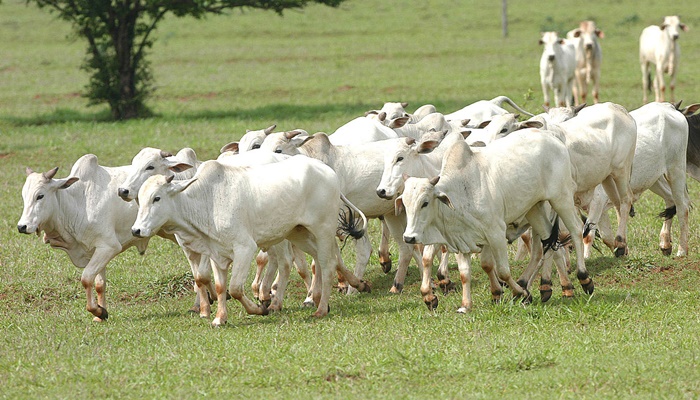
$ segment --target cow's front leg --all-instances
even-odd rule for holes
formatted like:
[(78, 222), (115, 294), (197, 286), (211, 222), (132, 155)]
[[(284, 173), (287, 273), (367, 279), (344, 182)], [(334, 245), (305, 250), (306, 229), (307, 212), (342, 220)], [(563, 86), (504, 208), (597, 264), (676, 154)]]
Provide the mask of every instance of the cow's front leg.
[[(105, 270), (107, 263), (121, 251), (121, 245), (111, 247), (98, 247), (83, 271), (81, 278), (81, 282), (86, 292), (87, 311), (94, 315), (93, 321), (98, 322), (102, 322), (108, 318), (108, 313), (106, 308), (105, 289)], [(98, 293), (98, 301), (95, 301), (93, 294), (93, 286), (99, 286)]]
[[(234, 250), (234, 258), (231, 271), (231, 280), (229, 286), (229, 292), (232, 297), (240, 302), (248, 314), (259, 315), (268, 315), (268, 308), (262, 304), (257, 304), (252, 301), (245, 295), (244, 288), (250, 268), (250, 264), (253, 260), (257, 251), (257, 245), (252, 242), (250, 246), (236, 246)], [(218, 282), (217, 284), (217, 295), (218, 293)]]

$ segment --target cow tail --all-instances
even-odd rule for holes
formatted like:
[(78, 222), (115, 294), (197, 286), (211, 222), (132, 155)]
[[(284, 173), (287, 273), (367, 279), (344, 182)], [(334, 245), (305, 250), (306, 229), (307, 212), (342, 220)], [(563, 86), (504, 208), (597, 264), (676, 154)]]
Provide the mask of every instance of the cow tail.
[(571, 236), (567, 236), (563, 238), (559, 238), (560, 231), (559, 224), (559, 219), (557, 216), (554, 221), (552, 229), (549, 238), (541, 240), (543, 247), (543, 254), (551, 249), (557, 251), (559, 248), (568, 244), (571, 239)]
[(671, 220), (676, 214), (677, 210), (675, 204), (674, 206), (667, 208), (662, 212), (658, 214), (658, 218), (662, 218), (665, 220)]
[[(341, 193), (340, 198), (347, 207), (348, 211), (347, 214), (343, 209), (339, 213), (339, 233), (343, 233), (357, 239), (359, 239), (363, 237), (366, 231), (368, 224), (366, 216)], [(359, 215), (363, 225), (360, 228), (360, 220), (356, 219), (356, 214)]]

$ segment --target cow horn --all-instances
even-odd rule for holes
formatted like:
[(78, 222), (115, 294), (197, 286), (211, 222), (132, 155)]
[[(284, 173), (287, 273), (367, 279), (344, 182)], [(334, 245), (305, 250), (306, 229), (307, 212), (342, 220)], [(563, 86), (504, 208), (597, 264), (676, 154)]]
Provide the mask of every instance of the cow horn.
[(402, 102), (400, 103), (403, 108), (404, 106), (404, 108), (408, 106), (409, 103), (407, 102)]
[(407, 145), (409, 145), (409, 146), (415, 143), (417, 141), (414, 138), (410, 137), (406, 137), (405, 140)]
[(172, 155), (171, 153), (161, 150), (160, 153), (161, 157), (164, 158), (171, 157)]
[(27, 176), (28, 176), (31, 174), (35, 172), (29, 167), (26, 167), (25, 171)]
[(432, 186), (434, 186), (439, 182), (440, 178), (440, 176), (439, 175), (430, 179), (429, 182)]
[(274, 124), (265, 129), (264, 130), (265, 135), (268, 135), (272, 133), (276, 127), (276, 124)]
[(54, 168), (42, 174), (43, 177), (47, 180), (51, 180), (56, 174), (58, 170), (58, 167), (54, 167)]
[(169, 175), (171, 176), (166, 177), (166, 181), (167, 183), (171, 183), (173, 181), (174, 177), (174, 175)]

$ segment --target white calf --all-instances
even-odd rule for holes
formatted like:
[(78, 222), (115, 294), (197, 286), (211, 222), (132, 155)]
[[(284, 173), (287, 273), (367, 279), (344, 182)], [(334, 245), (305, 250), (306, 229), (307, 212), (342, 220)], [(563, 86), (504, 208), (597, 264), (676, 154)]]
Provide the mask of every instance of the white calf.
[(550, 100), (549, 91), (552, 90), (554, 94), (554, 101), (557, 106), (572, 105), (572, 86), (574, 81), (576, 61), (574, 45), (567, 40), (559, 38), (556, 32), (544, 32), (539, 42), (544, 47), (540, 61), (540, 80), (543, 93), (545, 106), (550, 106)]
[(679, 16), (666, 16), (661, 26), (652, 25), (644, 29), (640, 37), (640, 61), (642, 73), (643, 89), (643, 102), (647, 103), (647, 95), (650, 90), (650, 84), (652, 80), (650, 72), (650, 64), (654, 64), (656, 68), (653, 80), (653, 85), (655, 92), (655, 101), (660, 102), (665, 101), (665, 95), (666, 85), (664, 79), (664, 73), (668, 73), (670, 77), (670, 100), (674, 102), (674, 93), (676, 78), (680, 57), (680, 46), (677, 41), (681, 31), (687, 31), (688, 27), (680, 21)]

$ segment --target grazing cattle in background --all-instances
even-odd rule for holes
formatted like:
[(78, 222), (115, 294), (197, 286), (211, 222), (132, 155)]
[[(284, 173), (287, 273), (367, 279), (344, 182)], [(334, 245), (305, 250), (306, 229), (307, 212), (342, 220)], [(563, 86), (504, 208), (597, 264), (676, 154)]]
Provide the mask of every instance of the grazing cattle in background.
[[(310, 137), (301, 145), (295, 142), (296, 133), (270, 135), (260, 148), (263, 150), (292, 155), (300, 154), (320, 160), (331, 167), (338, 175), (342, 191), (352, 203), (356, 205), (368, 218), (382, 218), (387, 225), (389, 232), (398, 244), (399, 257), (397, 270), (391, 292), (399, 294), (402, 290), (410, 259), (415, 258), (416, 263), (420, 264), (421, 254), (414, 247), (404, 243), (401, 236), (405, 226), (405, 215), (395, 215), (393, 202), (377, 197), (375, 190), (380, 181), (383, 167), (384, 148), (391, 142), (406, 139), (394, 139), (354, 145), (335, 146), (328, 135), (319, 132)], [(354, 272), (359, 278), (363, 276), (371, 254), (371, 243), (364, 237), (356, 242), (356, 264)]]
[(469, 120), (470, 126), (477, 126), (483, 122), (489, 120), (494, 116), (508, 113), (510, 112), (502, 107), (503, 103), (507, 103), (516, 110), (521, 113), (532, 117), (533, 115), (520, 107), (506, 96), (499, 96), (489, 100), (480, 100), (452, 113), (446, 114), (445, 119), (449, 121), (460, 120)]
[[(240, 153), (244, 153), (253, 150), (258, 149), (267, 136), (274, 132), (276, 125), (271, 125), (271, 126), (262, 130), (246, 130), (246, 134), (241, 137), (240, 141), (231, 142), (225, 145), (220, 149), (220, 153), (230, 152), (235, 154)], [(309, 135), (304, 129), (296, 129), (293, 131), (297, 131), (304, 135)]]
[[(653, 102), (630, 112), (636, 123), (637, 129), (636, 148), (631, 173), (630, 185), (635, 201), (648, 189), (665, 199), (666, 211), (661, 214), (665, 219), (660, 235), (660, 248), (664, 255), (670, 255), (672, 251), (671, 236), (671, 224), (673, 215), (678, 215), (680, 230), (679, 247), (676, 256), (686, 256), (688, 251), (688, 216), (689, 200), (686, 188), (686, 156), (688, 144), (688, 120), (672, 104)], [(605, 244), (612, 248), (614, 238), (610, 229), (610, 223), (605, 212), (611, 206), (603, 187), (599, 186), (590, 205), (587, 225), (590, 229), (590, 233), (584, 239), (586, 257), (590, 256), (596, 225), (600, 226), (600, 232)], [(700, 105), (693, 105), (696, 110)]]
[[(508, 230), (515, 229), (526, 219), (540, 235), (557, 240), (559, 224), (551, 222), (543, 207), (544, 202), (548, 201), (570, 231), (577, 253), (577, 275), (585, 292), (591, 294), (595, 288), (585, 268), (581, 235), (582, 225), (573, 202), (575, 188), (568, 151), (561, 141), (549, 133), (533, 129), (516, 132), (477, 151), (472, 150), (464, 141), (458, 141), (448, 150), (439, 176), (432, 179), (420, 178), (407, 178), (403, 194), (396, 201), (397, 212), (405, 207), (408, 221), (403, 240), (409, 243), (446, 244), (449, 251), (461, 253), (481, 253), (481, 267), (489, 274), (495, 268), (499, 279), (507, 283), (515, 296), (529, 298), (529, 292), (511, 277), (508, 261), (507, 244)], [(430, 269), (424, 268), (421, 289), (425, 303), (432, 308), (438, 303), (430, 287)], [(469, 271), (459, 270), (464, 292), (469, 284)], [(495, 299), (500, 298), (500, 287), (491, 287)], [(463, 296), (462, 309), (470, 307)]]
[[(99, 166), (96, 155), (88, 154), (78, 159), (72, 167), (69, 177), (54, 180), (58, 167), (44, 173), (37, 173), (28, 168), (26, 180), (22, 192), (24, 207), (18, 226), (19, 233), (30, 234), (44, 232), (44, 242), (54, 248), (64, 250), (74, 265), (82, 269), (81, 282), (86, 292), (87, 310), (94, 315), (94, 321), (102, 321), (108, 318), (106, 302), (106, 265), (117, 255), (134, 245), (142, 255), (147, 247), (149, 238), (136, 238), (131, 235), (131, 225), (137, 216), (137, 204), (123, 201), (116, 196), (118, 186), (126, 177), (131, 167), (109, 167)], [(93, 287), (97, 295), (97, 302), (93, 295)]]
[[(233, 298), (238, 299), (248, 313), (262, 315), (268, 313), (265, 305), (257, 305), (248, 299), (243, 288), (253, 259), (259, 248), (265, 249), (286, 239), (312, 256), (317, 261), (313, 289), (313, 298), (317, 308), (314, 317), (327, 316), (333, 270), (344, 268), (334, 236), (338, 227), (338, 212), (344, 202), (354, 212), (360, 212), (342, 197), (336, 173), (319, 161), (303, 157), (293, 157), (282, 162), (253, 167), (235, 167), (215, 160), (204, 162), (193, 178), (185, 181), (173, 182), (172, 178), (153, 176), (140, 188), (138, 214), (131, 233), (136, 237), (148, 237), (161, 230), (178, 235), (182, 244), (194, 251), (210, 257), (214, 266), (218, 304), (216, 316), (211, 325), (219, 326), (227, 322), (226, 285), (229, 265), (233, 264), (228, 290)], [(350, 284), (362, 291), (369, 289), (366, 284), (350, 274), (346, 276)], [(362, 235), (366, 226), (366, 218), (362, 229), (348, 232), (353, 235)]]
[(573, 90), (574, 99), (576, 105), (586, 103), (587, 94), (589, 86), (591, 86), (594, 103), (599, 103), (599, 87), (601, 71), (602, 57), (602, 50), (598, 39), (604, 38), (604, 32), (597, 28), (594, 21), (581, 21), (579, 27), (567, 33), (567, 39), (574, 44), (576, 61), (575, 76), (576, 81)]
[(553, 91), (554, 95), (554, 102), (556, 106), (568, 106), (572, 105), (572, 90), (575, 74), (576, 62), (575, 49), (573, 44), (565, 39), (559, 38), (557, 32), (543, 32), (539, 43), (544, 46), (540, 62), (540, 80), (544, 98), (544, 105), (550, 107), (550, 99), (549, 90)]
[(666, 16), (661, 26), (652, 25), (645, 28), (640, 37), (640, 58), (643, 86), (643, 103), (647, 102), (652, 80), (650, 69), (650, 64), (655, 64), (655, 74), (653, 80), (656, 102), (664, 102), (666, 86), (664, 79), (664, 72), (670, 76), (669, 86), (670, 90), (670, 101), (674, 101), (675, 82), (680, 59), (680, 47), (678, 40), (681, 31), (688, 31), (688, 26), (680, 22), (679, 16)]

